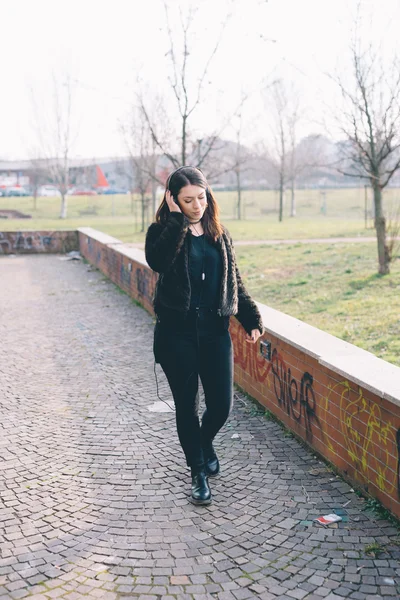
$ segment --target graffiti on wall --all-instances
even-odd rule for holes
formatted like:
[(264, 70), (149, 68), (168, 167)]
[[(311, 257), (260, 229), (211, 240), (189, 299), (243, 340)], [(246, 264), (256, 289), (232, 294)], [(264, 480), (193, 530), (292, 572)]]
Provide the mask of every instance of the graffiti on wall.
[(311, 441), (313, 435), (312, 426), (315, 423), (323, 433), (320, 421), (317, 415), (316, 408), (316, 400), (313, 385), (313, 377), (309, 372), (304, 372), (299, 383), (292, 375), (291, 370), (285, 363), (283, 359), (279, 354), (275, 347), (272, 354), (271, 362), (273, 377), (273, 383), (275, 395), (279, 405), (287, 414), (291, 418), (304, 425), (306, 433), (306, 438)]
[(147, 268), (136, 268), (135, 273), (137, 290), (139, 295), (143, 298), (147, 299), (150, 302), (152, 302), (153, 292), (153, 277), (151, 271)]
[(281, 409), (285, 411), (289, 418), (304, 426), (306, 433), (306, 438), (311, 441), (313, 436), (313, 424), (319, 428), (323, 438), (323, 430), (316, 409), (316, 398), (313, 386), (313, 376), (307, 372), (303, 373), (301, 378), (298, 382), (276, 348), (273, 349), (271, 361), (268, 361), (249, 344), (245, 340), (245, 334), (243, 328), (237, 326), (231, 329), (231, 333), (235, 351), (235, 362), (257, 382), (265, 384), (270, 388), (272, 379), (272, 388), (277, 402)]
[(6, 254), (21, 251), (28, 251), (43, 252), (51, 246), (52, 240), (51, 235), (43, 235), (37, 232), (9, 232), (0, 233), (0, 252)]
[[(386, 416), (382, 416), (382, 410), (378, 402), (366, 399), (362, 389), (356, 390), (347, 380), (328, 386), (328, 393), (320, 392), (316, 383), (310, 373), (304, 372), (297, 380), (277, 348), (273, 348), (271, 361), (265, 360), (253, 345), (246, 343), (243, 328), (235, 324), (230, 330), (235, 350), (235, 362), (256, 381), (266, 386), (265, 397), (272, 393), (279, 406), (291, 420), (304, 426), (308, 441), (313, 442), (313, 428), (318, 427), (319, 437), (330, 452), (332, 461), (337, 453), (336, 443), (345, 449), (348, 462), (355, 469), (355, 479), (375, 485), (380, 490), (389, 495), (395, 494), (400, 498), (400, 429)], [(339, 425), (329, 431), (329, 425), (332, 421), (332, 401), (339, 407)], [(333, 400), (334, 393), (338, 394)]]
[(245, 333), (244, 329), (237, 324), (234, 325), (236, 326), (230, 327), (230, 331), (235, 353), (234, 358), (235, 362), (239, 365), (244, 372), (248, 373), (252, 379), (260, 383), (265, 383), (269, 386), (267, 379), (271, 369), (271, 363), (266, 361), (263, 356), (254, 350), (254, 347), (250, 344), (246, 342)]
[(34, 253), (61, 252), (78, 249), (78, 240), (76, 232), (47, 232), (23, 231), (21, 232), (0, 232), (0, 254), (23, 253)]
[[(390, 495), (396, 490), (400, 494), (399, 468), (399, 430), (396, 430), (391, 422), (383, 418), (380, 406), (375, 401), (368, 401), (365, 397), (362, 389), (358, 386), (358, 391), (353, 390), (348, 381), (343, 381), (331, 386), (326, 399), (328, 403), (332, 393), (336, 392), (340, 398), (340, 424), (344, 445), (349, 459), (359, 477), (374, 485), (384, 492)], [(392, 457), (396, 457), (396, 470), (393, 469), (393, 461)]]
[[(83, 237), (83, 242), (82, 246), (84, 254), (88, 260), (94, 264), (99, 268), (113, 281), (132, 295), (137, 296), (138, 301), (148, 300), (151, 306), (156, 281), (158, 276), (147, 267), (140, 266), (134, 260), (127, 262), (118, 251), (88, 237)], [(136, 285), (137, 294), (134, 290)]]
[(121, 285), (127, 289), (130, 289), (131, 277), (131, 270), (129, 270), (129, 265), (124, 264), (123, 260), (120, 266), (120, 270), (119, 277)]
[(6, 238), (4, 233), (0, 232), (0, 254), (7, 254), (12, 253), (12, 251), (11, 242)]

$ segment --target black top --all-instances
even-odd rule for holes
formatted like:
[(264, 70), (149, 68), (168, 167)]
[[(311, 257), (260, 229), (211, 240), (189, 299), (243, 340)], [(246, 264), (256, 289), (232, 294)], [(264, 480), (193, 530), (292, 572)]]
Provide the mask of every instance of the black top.
[[(203, 235), (199, 236), (191, 235), (191, 243), (189, 261), (189, 272), (191, 288), (191, 299), (190, 308), (203, 307), (207, 307), (213, 309), (219, 308), (219, 294), (221, 285), (222, 273), (222, 261), (219, 250)], [(204, 272), (205, 278), (201, 279)]]

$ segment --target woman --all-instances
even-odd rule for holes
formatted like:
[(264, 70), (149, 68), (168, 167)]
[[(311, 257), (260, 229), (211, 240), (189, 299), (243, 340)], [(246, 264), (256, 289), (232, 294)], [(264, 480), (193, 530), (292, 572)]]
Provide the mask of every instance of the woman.
[[(220, 223), (218, 205), (202, 172), (198, 168), (184, 166), (173, 172), (168, 179), (164, 196), (153, 223), (147, 231), (145, 249), (146, 259), (150, 267), (159, 274), (154, 299), (154, 308), (157, 318), (154, 337), (154, 353), (156, 362), (160, 363), (169, 383), (175, 404), (178, 436), (192, 475), (191, 501), (196, 504), (209, 504), (212, 499), (207, 477), (219, 474), (220, 465), (212, 444), (213, 439), (226, 421), (231, 409), (233, 394), (233, 355), (229, 327), (229, 316), (235, 315), (246, 331), (246, 340), (254, 344), (264, 331), (260, 312), (243, 285), (236, 263), (232, 240), (226, 228)], [(199, 423), (197, 400), (199, 375), (204, 389), (206, 409)]]

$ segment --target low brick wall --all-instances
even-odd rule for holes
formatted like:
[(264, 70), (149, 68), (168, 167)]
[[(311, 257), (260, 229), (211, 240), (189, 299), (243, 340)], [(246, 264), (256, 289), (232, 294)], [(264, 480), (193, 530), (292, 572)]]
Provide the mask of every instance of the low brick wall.
[(79, 245), (81, 254), (92, 264), (104, 273), (113, 282), (133, 298), (140, 302), (147, 311), (153, 314), (152, 301), (157, 275), (148, 266), (145, 260), (144, 252), (138, 249), (126, 247), (122, 242), (108, 235), (89, 228), (79, 228)]
[[(244, 331), (235, 319), (231, 319), (230, 329), (235, 351), (235, 382), (268, 409), (291, 430), (331, 463), (350, 481), (381, 501), (384, 506), (400, 517), (399, 451), (400, 447), (400, 369), (361, 349), (269, 307), (259, 304), (266, 329), (264, 336), (255, 346), (245, 342)], [(122, 242), (89, 228), (83, 228), (79, 230), (80, 250), (83, 256), (152, 313), (152, 297), (157, 277), (147, 265), (143, 251), (126, 247)]]
[(78, 231), (36, 231), (24, 230), (16, 232), (0, 232), (0, 255), (5, 254), (60, 253), (65, 253), (70, 251), (79, 249)]
[(259, 305), (266, 328), (260, 347), (254, 348), (245, 342), (243, 330), (234, 318), (231, 323), (231, 333), (235, 350), (235, 382), (267, 408), (290, 429), (330, 462), (349, 480), (379, 501), (400, 518), (399, 452), (400, 448), (400, 369), (363, 350), (275, 310)]

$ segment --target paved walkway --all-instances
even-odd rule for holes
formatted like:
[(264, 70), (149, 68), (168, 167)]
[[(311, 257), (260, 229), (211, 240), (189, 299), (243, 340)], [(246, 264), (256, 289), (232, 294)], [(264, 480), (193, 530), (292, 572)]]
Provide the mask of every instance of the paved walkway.
[[(286, 245), (303, 244), (319, 244), (323, 243), (328, 244), (351, 243), (368, 242), (376, 242), (376, 237), (360, 237), (352, 237), (348, 238), (342, 237), (320, 238), (296, 239), (249, 240), (239, 240), (235, 241), (235, 246), (260, 245), (278, 245), (282, 244)], [(143, 249), (144, 247), (144, 242), (133, 242), (125, 244), (128, 246)]]
[[(237, 397), (234, 410), (216, 445), (222, 464), (222, 474), (211, 483), (215, 502), (209, 507), (195, 507), (188, 502), (189, 476), (178, 444), (173, 412), (153, 412), (156, 396), (152, 354), (152, 318), (104, 278), (83, 263), (61, 262), (57, 256), (0, 257), (0, 550), (0, 599), (34, 598), (41, 599), (117, 598), (218, 600), (351, 598), (357, 600), (400, 597), (399, 536), (392, 524), (363, 509), (365, 502), (273, 421), (267, 421), (246, 398)], [(337, 528), (324, 529), (311, 522), (313, 518), (342, 508), (344, 519)], [(169, 399), (167, 384), (159, 370), (160, 396)], [(383, 552), (376, 557), (366, 552), (375, 548)]]

